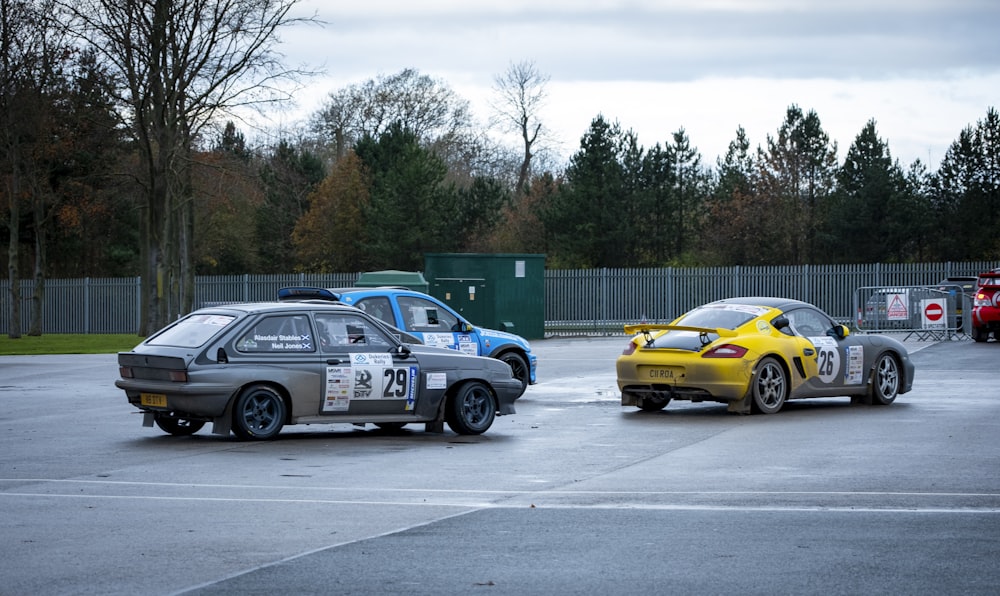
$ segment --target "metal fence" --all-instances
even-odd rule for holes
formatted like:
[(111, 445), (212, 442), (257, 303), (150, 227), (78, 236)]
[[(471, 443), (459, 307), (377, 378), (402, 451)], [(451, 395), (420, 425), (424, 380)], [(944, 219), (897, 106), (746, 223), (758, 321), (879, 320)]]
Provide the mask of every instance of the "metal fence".
[[(545, 270), (545, 334), (620, 334), (624, 323), (669, 321), (699, 304), (726, 297), (760, 295), (782, 296), (812, 302), (840, 321), (858, 326), (858, 288), (933, 286), (948, 277), (975, 275), (1000, 266), (1000, 261), (986, 262), (759, 267)], [(136, 333), (140, 320), (140, 279), (134, 278), (47, 279), (43, 312), (43, 333)], [(360, 273), (323, 275), (273, 275), (197, 276), (195, 306), (230, 302), (274, 300), (279, 288), (292, 285), (312, 285), (324, 287), (342, 287), (354, 285)], [(19, 282), (22, 333), (28, 330), (34, 305), (31, 297), (35, 285), (30, 279)], [(0, 281), (0, 335), (10, 331), (11, 297), (9, 280)]]

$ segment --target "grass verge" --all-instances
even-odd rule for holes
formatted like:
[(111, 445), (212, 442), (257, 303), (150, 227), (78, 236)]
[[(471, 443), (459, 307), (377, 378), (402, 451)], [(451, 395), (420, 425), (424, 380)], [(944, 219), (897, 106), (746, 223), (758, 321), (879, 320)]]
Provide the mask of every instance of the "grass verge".
[(5, 335), (0, 337), (0, 356), (11, 355), (90, 354), (114, 353), (130, 350), (143, 340), (135, 334), (44, 334), (40, 336), (31, 336), (23, 335), (17, 339), (11, 339)]

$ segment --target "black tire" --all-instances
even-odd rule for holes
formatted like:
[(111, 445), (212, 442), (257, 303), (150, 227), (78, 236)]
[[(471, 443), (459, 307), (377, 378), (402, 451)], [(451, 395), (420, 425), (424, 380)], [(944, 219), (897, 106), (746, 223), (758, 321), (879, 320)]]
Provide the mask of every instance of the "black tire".
[(671, 400), (670, 398), (654, 397), (642, 397), (640, 403), (639, 407), (642, 411), (653, 412), (663, 410)]
[(240, 439), (265, 440), (274, 438), (280, 431), (284, 425), (286, 413), (286, 406), (282, 396), (272, 388), (265, 385), (253, 385), (241, 392), (234, 405), (233, 412), (233, 431)]
[(193, 420), (182, 418), (172, 417), (165, 415), (159, 414), (154, 417), (155, 423), (160, 429), (169, 434), (176, 436), (187, 436), (192, 435), (199, 431), (204, 425), (204, 421)]
[(497, 407), (495, 398), (490, 388), (481, 382), (471, 382), (462, 386), (449, 400), (446, 407), (446, 422), (451, 429), (458, 434), (469, 435), (475, 435), (483, 433), (491, 426), (495, 416)]
[(876, 405), (889, 405), (895, 400), (899, 393), (900, 381), (900, 369), (898, 361), (892, 354), (884, 353), (877, 358), (872, 374), (871, 390), (871, 404)]
[(980, 343), (985, 342), (988, 340), (990, 333), (985, 329), (974, 326), (972, 328), (971, 336), (974, 341)]
[(759, 362), (752, 380), (752, 393), (754, 405), (758, 411), (764, 414), (773, 414), (778, 412), (786, 401), (789, 391), (789, 382), (784, 369), (777, 360), (771, 357), (766, 357)]
[(513, 376), (521, 382), (521, 389), (517, 396), (520, 397), (526, 390), (530, 381), (530, 371), (527, 363), (524, 358), (515, 352), (507, 352), (499, 356), (499, 360), (508, 364), (512, 370)]

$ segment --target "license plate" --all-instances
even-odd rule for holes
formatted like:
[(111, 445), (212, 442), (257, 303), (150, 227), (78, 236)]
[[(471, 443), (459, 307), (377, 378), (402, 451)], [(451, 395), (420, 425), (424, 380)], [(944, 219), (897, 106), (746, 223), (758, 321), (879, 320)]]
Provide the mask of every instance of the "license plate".
[(167, 399), (166, 395), (162, 394), (140, 393), (140, 404), (144, 406), (157, 407), (167, 407)]
[(640, 377), (651, 382), (668, 382), (675, 381), (684, 376), (684, 367), (642, 367), (640, 370)]

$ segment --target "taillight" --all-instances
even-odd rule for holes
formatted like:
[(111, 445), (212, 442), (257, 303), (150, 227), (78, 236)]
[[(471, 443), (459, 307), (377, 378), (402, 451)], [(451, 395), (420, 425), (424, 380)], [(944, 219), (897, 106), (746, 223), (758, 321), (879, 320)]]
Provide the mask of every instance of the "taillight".
[(119, 370), (121, 378), (133, 378), (133, 372), (131, 367), (121, 366)]
[(178, 382), (188, 382), (188, 376), (186, 370), (173, 370), (169, 371), (169, 381)]
[(634, 353), (637, 347), (634, 341), (630, 341), (625, 348), (621, 354), (627, 356)]
[(741, 358), (748, 352), (747, 348), (732, 344), (723, 344), (708, 351), (701, 356), (704, 358)]

